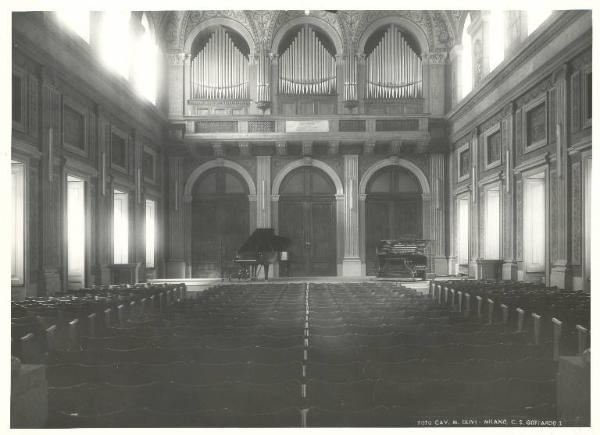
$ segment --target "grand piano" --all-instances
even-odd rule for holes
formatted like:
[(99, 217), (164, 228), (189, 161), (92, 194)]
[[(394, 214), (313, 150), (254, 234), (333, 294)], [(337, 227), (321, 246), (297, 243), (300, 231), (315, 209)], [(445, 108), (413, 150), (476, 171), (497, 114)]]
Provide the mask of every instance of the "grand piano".
[(390, 265), (394, 264), (401, 265), (400, 269), (394, 272), (402, 274), (413, 279), (418, 276), (424, 280), (427, 267), (427, 260), (426, 249), (428, 244), (428, 240), (416, 239), (398, 239), (396, 240), (381, 240), (377, 246), (376, 251), (378, 262), (378, 271), (377, 276), (380, 277), (390, 276), (391, 272)]
[(234, 262), (240, 265), (240, 270), (237, 275), (238, 278), (245, 278), (256, 279), (258, 266), (262, 265), (264, 269), (265, 280), (268, 280), (268, 275), (269, 265), (287, 259), (287, 249), (290, 243), (289, 239), (274, 234), (274, 229), (270, 228), (261, 228), (254, 231), (237, 252)]

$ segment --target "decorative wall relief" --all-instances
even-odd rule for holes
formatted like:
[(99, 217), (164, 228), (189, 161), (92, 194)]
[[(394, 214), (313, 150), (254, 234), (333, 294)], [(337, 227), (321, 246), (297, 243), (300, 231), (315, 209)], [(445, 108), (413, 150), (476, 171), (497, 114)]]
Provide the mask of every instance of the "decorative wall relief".
[(581, 90), (580, 81), (580, 71), (575, 71), (571, 77), (571, 127), (573, 133), (579, 131), (580, 127), (581, 112), (580, 97)]
[(572, 246), (571, 262), (573, 265), (577, 265), (581, 264), (582, 248), (582, 177), (581, 163), (577, 162), (572, 164), (571, 179), (571, 184), (572, 190), (571, 194), (572, 202), (572, 213), (571, 217), (572, 233)]
[(516, 199), (516, 228), (517, 232), (516, 237), (516, 260), (523, 260), (523, 184), (522, 177), (518, 177), (516, 184), (516, 193), (515, 191)]
[(549, 134), (549, 143), (556, 143), (556, 135), (554, 134), (557, 117), (557, 106), (556, 108), (557, 93), (556, 88), (552, 88), (549, 92), (548, 99), (549, 111), (548, 115), (550, 136)]
[(558, 234), (562, 229), (559, 230), (558, 225), (558, 210), (557, 203), (558, 178), (555, 170), (551, 170), (550, 173), (550, 222), (550, 257), (551, 261), (558, 259)]
[(28, 85), (28, 95), (29, 93), (28, 104), (29, 122), (28, 129), (29, 135), (38, 138), (38, 79), (31, 75), (28, 75), (29, 82)]

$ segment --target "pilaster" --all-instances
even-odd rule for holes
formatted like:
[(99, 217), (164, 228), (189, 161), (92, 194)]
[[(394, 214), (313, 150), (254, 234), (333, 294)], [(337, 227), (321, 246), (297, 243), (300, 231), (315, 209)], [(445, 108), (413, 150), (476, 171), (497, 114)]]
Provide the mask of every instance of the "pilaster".
[(256, 219), (256, 228), (271, 228), (271, 156), (256, 156), (257, 164), (257, 187), (256, 204), (257, 208)]
[(343, 270), (343, 276), (361, 276), (360, 249), (359, 241), (362, 233), (359, 231), (358, 208), (358, 167), (359, 155), (344, 155), (344, 186), (345, 196), (344, 207), (344, 247)]
[(551, 230), (550, 237), (556, 237), (556, 256), (552, 262), (550, 278), (550, 285), (565, 288), (571, 285), (571, 274), (569, 262), (569, 224), (568, 220), (569, 202), (569, 186), (567, 174), (567, 153), (569, 133), (569, 106), (568, 67), (565, 63), (554, 74), (556, 93), (556, 125), (550, 125), (549, 131), (556, 136), (555, 146), (556, 160), (556, 204), (551, 205), (555, 210), (556, 222), (551, 222)]
[(430, 172), (431, 186), (432, 202), (430, 218), (431, 233), (430, 237), (432, 241), (431, 252), (433, 256), (434, 264), (434, 272), (438, 275), (446, 275), (449, 273), (448, 266), (448, 259), (446, 255), (445, 234), (444, 190), (445, 180), (445, 158), (443, 154), (438, 153), (430, 154)]

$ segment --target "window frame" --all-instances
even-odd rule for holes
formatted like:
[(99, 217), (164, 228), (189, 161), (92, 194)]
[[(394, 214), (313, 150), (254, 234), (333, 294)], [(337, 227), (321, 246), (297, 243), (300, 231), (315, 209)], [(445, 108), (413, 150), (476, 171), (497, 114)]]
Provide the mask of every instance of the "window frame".
[[(130, 159), (129, 152), (129, 136), (124, 131), (117, 127), (111, 124), (110, 135), (110, 167), (126, 175), (129, 175), (129, 163)], [(125, 158), (124, 167), (114, 161), (113, 150), (113, 135), (120, 137), (124, 141), (125, 147)]]
[(461, 182), (467, 180), (471, 177), (471, 172), (470, 168), (464, 175), (461, 175), (461, 156), (463, 152), (468, 151), (469, 153), (469, 158), (470, 166), (473, 166), (472, 158), (472, 154), (469, 140), (465, 143), (457, 148), (457, 182)]
[[(500, 122), (498, 122), (484, 132), (483, 137), (484, 151), (483, 149), (484, 157), (484, 170), (492, 169), (501, 165), (502, 163), (502, 135), (500, 127)], [(498, 159), (488, 163), (488, 151), (489, 139), (496, 133), (500, 134), (500, 150)]]
[[(144, 181), (149, 182), (153, 184), (157, 184), (158, 180), (157, 173), (158, 168), (157, 161), (158, 155), (157, 151), (152, 148), (152, 147), (148, 145), (144, 145), (142, 152), (143, 153), (147, 153), (152, 156), (152, 173), (154, 177), (150, 178), (145, 170), (145, 167), (142, 167)], [(144, 160), (142, 155), (142, 165)]]
[[(65, 95), (63, 98), (62, 107), (62, 115), (61, 119), (62, 125), (62, 136), (63, 148), (68, 151), (83, 157), (89, 157), (89, 124), (87, 115), (88, 111), (84, 106), (75, 101), (70, 97)], [(65, 129), (65, 106), (82, 116), (83, 120), (83, 149), (74, 144), (68, 142), (64, 133)]]
[[(581, 121), (582, 128), (588, 128), (592, 126), (592, 120), (593, 116), (588, 117), (588, 113), (590, 108), (588, 105), (588, 98), (587, 100), (588, 93), (592, 93), (592, 89), (588, 90), (588, 86), (587, 82), (588, 76), (592, 77), (592, 87), (593, 85), (592, 65), (589, 65), (581, 69), (582, 79), (581, 93), (582, 111), (582, 123)], [(592, 99), (592, 109), (593, 107), (593, 97)]]
[[(522, 123), (523, 127), (522, 130), (523, 154), (525, 154), (548, 145), (549, 135), (549, 124), (548, 101), (547, 94), (545, 91), (543, 94), (526, 104), (522, 110)], [(529, 129), (528, 120), (528, 115), (533, 109), (537, 108), (540, 104), (544, 104), (545, 134), (544, 139), (539, 140), (528, 145), (528, 133)]]

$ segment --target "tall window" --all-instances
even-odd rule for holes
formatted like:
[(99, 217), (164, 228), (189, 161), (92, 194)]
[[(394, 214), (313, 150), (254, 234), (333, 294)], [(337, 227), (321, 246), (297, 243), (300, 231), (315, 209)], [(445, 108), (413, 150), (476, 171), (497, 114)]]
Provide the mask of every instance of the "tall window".
[(77, 177), (67, 176), (67, 253), (68, 289), (79, 289), (85, 286), (85, 182)]
[(121, 264), (128, 263), (129, 239), (128, 195), (128, 193), (117, 190), (114, 190), (113, 211), (113, 247), (114, 251), (113, 260), (115, 264)]
[(543, 272), (545, 269), (545, 243), (546, 239), (545, 234), (546, 222), (545, 199), (545, 176), (543, 172), (524, 179), (524, 220), (523, 224), (524, 250), (524, 258), (527, 272)]
[(126, 78), (129, 78), (130, 40), (130, 28), (129, 24), (131, 11), (105, 11), (100, 26), (100, 40), (99, 44), (100, 48), (100, 57), (107, 67)]
[(541, 8), (537, 8), (535, 9), (527, 10), (527, 22), (528, 36), (532, 33), (549, 17), (553, 10), (549, 10)]
[(491, 71), (503, 61), (504, 57), (504, 48), (505, 40), (504, 42), (505, 28), (504, 20), (505, 12), (502, 10), (492, 10), (490, 15), (489, 38), (490, 43), (489, 46), (489, 67)]
[(24, 246), (25, 242), (24, 221), (25, 192), (24, 185), (25, 172), (23, 163), (11, 161), (11, 180), (12, 196), (11, 201), (12, 205), (11, 224), (12, 231), (11, 232), (11, 285), (20, 285), (24, 284)]
[(461, 86), (461, 94), (459, 97), (461, 98), (468, 94), (472, 89), (473, 81), (473, 73), (472, 48), (471, 37), (468, 31), (468, 29), (471, 23), (471, 16), (468, 14), (464, 24), (462, 36), (462, 50), (460, 70)]
[(136, 43), (134, 58), (135, 78), (135, 84), (137, 92), (142, 96), (148, 99), (151, 102), (155, 104), (157, 79), (158, 53), (158, 48), (153, 36), (147, 14), (144, 13), (141, 21), (142, 33)]
[(469, 200), (468, 196), (466, 196), (458, 199), (458, 223), (457, 227), (458, 231), (457, 238), (457, 257), (459, 265), (468, 265), (469, 259)]
[(156, 244), (155, 246), (156, 228), (156, 205), (155, 201), (151, 200), (146, 200), (145, 237), (146, 261), (146, 268), (155, 268), (155, 252)]
[(56, 12), (57, 17), (60, 22), (72, 31), (81, 37), (85, 42), (89, 43), (90, 29), (90, 11), (85, 11), (68, 9), (66, 10), (60, 10)]
[(500, 251), (499, 247), (500, 241), (500, 191), (498, 187), (486, 189), (485, 194), (485, 259), (500, 259)]

